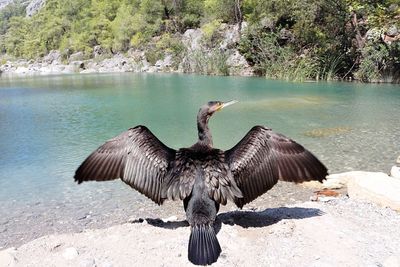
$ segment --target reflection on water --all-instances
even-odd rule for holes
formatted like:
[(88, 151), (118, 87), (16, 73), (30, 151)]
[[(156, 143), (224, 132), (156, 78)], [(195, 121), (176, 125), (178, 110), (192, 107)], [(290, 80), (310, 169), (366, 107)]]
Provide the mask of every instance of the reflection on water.
[[(5, 209), (0, 210), (3, 219), (12, 223), (8, 216), (17, 216), (12, 214), (6, 215), (6, 210), (29, 210), (24, 206), (30, 204), (30, 210), (37, 203), (63, 203), (71, 208), (78, 204), (83, 210), (92, 208), (89, 203), (101, 206), (104, 201), (119, 202), (123, 211), (128, 205), (141, 206), (149, 202), (119, 182), (91, 183), (78, 186), (72, 180), (75, 170), (86, 156), (106, 140), (133, 126), (140, 124), (146, 125), (163, 142), (173, 148), (189, 146), (195, 142), (197, 137), (195, 118), (200, 106), (210, 100), (227, 100), (236, 99), (240, 102), (215, 115), (210, 122), (215, 146), (224, 149), (232, 148), (254, 125), (265, 125), (294, 139), (308, 148), (326, 164), (331, 173), (350, 170), (387, 171), (400, 153), (400, 121), (397, 117), (400, 112), (400, 87), (396, 85), (372, 85), (344, 83), (291, 83), (254, 78), (228, 77), (214, 77), (190, 75), (160, 74), (99, 74), (93, 75), (73, 75), (11, 79), (0, 79), (0, 202)], [(278, 193), (277, 198), (284, 198)]]

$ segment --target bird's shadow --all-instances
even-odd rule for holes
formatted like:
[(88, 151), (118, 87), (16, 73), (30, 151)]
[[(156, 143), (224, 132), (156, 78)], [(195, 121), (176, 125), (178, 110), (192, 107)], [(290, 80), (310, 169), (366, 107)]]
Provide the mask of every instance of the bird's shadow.
[[(217, 217), (214, 225), (217, 234), (220, 230), (222, 224), (238, 225), (244, 228), (259, 227), (264, 227), (275, 224), (282, 220), (289, 219), (302, 219), (320, 216), (324, 214), (320, 209), (312, 208), (290, 207), (281, 207), (277, 208), (271, 208), (260, 211), (244, 211), (240, 210), (221, 213)], [(149, 224), (153, 226), (169, 229), (175, 229), (189, 226), (189, 224), (186, 220), (178, 221), (169, 221), (165, 222), (161, 219), (145, 218), (147, 219), (139, 219), (132, 222), (133, 223), (141, 223), (145, 220)]]

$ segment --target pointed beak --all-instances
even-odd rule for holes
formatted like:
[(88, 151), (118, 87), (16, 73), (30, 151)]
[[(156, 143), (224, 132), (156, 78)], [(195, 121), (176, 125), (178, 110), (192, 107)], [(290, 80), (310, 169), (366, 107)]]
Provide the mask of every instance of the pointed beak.
[(230, 100), (232, 101), (225, 102), (220, 106), (218, 110), (219, 110), (228, 106), (236, 103), (240, 101), (234, 100)]

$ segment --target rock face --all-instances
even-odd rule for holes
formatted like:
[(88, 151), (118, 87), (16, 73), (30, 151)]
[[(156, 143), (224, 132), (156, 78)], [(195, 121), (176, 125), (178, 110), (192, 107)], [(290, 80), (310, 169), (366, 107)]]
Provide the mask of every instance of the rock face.
[(352, 198), (366, 201), (378, 204), (385, 207), (389, 207), (395, 210), (400, 211), (400, 180), (390, 177), (387, 174), (378, 172), (363, 172), (351, 172), (351, 176), (347, 184), (348, 192), (349, 197)]
[(45, 4), (45, 0), (32, 0), (28, 5), (26, 8), (26, 16), (29, 17), (30, 17), (37, 13)]
[(4, 8), (6, 6), (10, 3), (14, 1), (12, 0), (0, 0), (0, 9)]

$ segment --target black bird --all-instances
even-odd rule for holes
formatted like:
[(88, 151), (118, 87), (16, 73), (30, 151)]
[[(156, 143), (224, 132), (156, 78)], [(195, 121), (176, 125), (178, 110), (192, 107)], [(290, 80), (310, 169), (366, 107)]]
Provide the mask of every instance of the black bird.
[(236, 204), (240, 208), (252, 201), (273, 187), (280, 180), (295, 182), (314, 180), (322, 181), (327, 174), (327, 168), (312, 154), (302, 146), (294, 141), (263, 126), (254, 126), (239, 143), (229, 150), (224, 151), (213, 147), (212, 137), (207, 124), (210, 118), (215, 112), (238, 101), (232, 101), (228, 102), (212, 101), (200, 108), (197, 118), (198, 136), (198, 141), (190, 147), (176, 150), (169, 148), (154, 136), (149, 129), (144, 126), (136, 126), (109, 140), (88, 156), (76, 171), (74, 178), (79, 183), (90, 180), (105, 181), (119, 178), (130, 186), (160, 205), (167, 199), (178, 199), (183, 200), (186, 216), (191, 228), (188, 249), (188, 257), (191, 262), (198, 265), (207, 265), (216, 262), (221, 252), (221, 248), (214, 230), (214, 223), (220, 204), (225, 205), (228, 199)]

